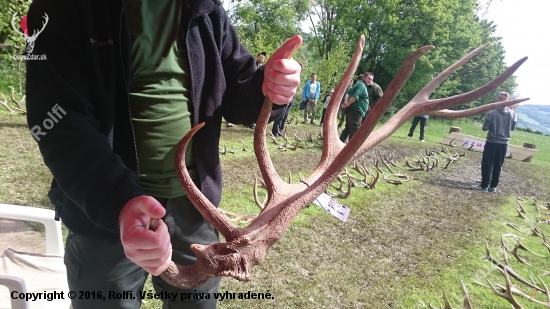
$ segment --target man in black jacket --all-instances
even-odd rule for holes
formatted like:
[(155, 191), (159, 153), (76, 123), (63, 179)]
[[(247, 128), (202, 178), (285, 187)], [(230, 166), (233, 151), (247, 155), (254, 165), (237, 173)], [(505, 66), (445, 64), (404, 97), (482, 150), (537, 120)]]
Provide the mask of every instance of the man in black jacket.
[[(273, 54), (265, 66), (256, 71), (254, 56), (242, 46), (219, 0), (156, 1), (150, 0), (103, 1), (35, 0), (28, 13), (29, 29), (41, 29), (46, 18), (47, 23), (37, 40), (33, 53), (46, 56), (48, 60), (27, 62), (28, 125), (54, 178), (48, 197), (70, 232), (66, 244), (65, 262), (70, 290), (77, 292), (101, 292), (102, 296), (73, 300), (73, 308), (139, 308), (142, 297), (140, 293), (150, 272), (156, 291), (175, 293), (187, 292), (212, 293), (218, 290), (219, 278), (213, 278), (203, 285), (191, 290), (183, 290), (170, 286), (156, 276), (165, 270), (171, 260), (185, 266), (196, 260), (188, 245), (193, 243), (209, 244), (218, 241), (217, 234), (191, 204), (178, 183), (174, 163), (176, 143), (192, 127), (204, 122), (204, 127), (196, 133), (186, 155), (186, 163), (193, 178), (205, 196), (216, 205), (220, 203), (222, 185), (218, 148), (222, 116), (231, 123), (243, 124), (254, 122), (259, 114), (265, 95), (275, 102), (271, 119), (278, 117), (294, 94), (299, 82), (300, 67), (295, 61), (285, 59), (292, 47), (301, 44), (301, 37), (292, 38)], [(165, 308), (213, 308), (216, 302), (212, 294), (208, 299), (163, 299)], [(115, 299), (109, 294), (128, 291), (130, 297)], [(149, 230), (150, 218), (157, 219), (159, 227), (154, 231)]]

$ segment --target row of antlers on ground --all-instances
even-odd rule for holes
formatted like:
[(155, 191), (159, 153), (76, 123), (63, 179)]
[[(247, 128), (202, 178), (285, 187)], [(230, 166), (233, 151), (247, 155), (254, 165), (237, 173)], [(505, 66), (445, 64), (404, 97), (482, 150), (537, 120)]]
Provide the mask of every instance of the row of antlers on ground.
[(16, 100), (14, 91), (15, 92), (13, 87), (11, 87), (11, 98), (12, 102), (16, 104), (18, 106), (13, 108), (8, 105), (8, 101), (2, 92), (0, 92), (0, 97), (1, 95), (2, 100), (0, 100), (0, 104), (3, 106), (11, 113), (19, 112), (23, 114), (26, 114), (26, 112), (23, 108), (23, 103), (26, 97), (24, 94), (20, 100)]
[[(353, 187), (358, 188), (375, 189), (377, 184), (380, 179), (388, 183), (396, 185), (403, 184), (416, 178), (400, 171), (395, 172), (393, 168), (400, 168), (397, 161), (393, 154), (388, 154), (378, 153), (377, 155), (373, 154), (373, 168), (368, 167), (364, 156), (352, 162), (331, 184), (325, 191), (330, 197), (344, 199), (349, 197)], [(409, 171), (431, 171), (438, 167), (445, 169), (452, 163), (456, 161), (466, 153), (460, 154), (455, 151), (453, 155), (448, 149), (441, 146), (441, 150), (434, 148), (429, 150), (425, 148), (425, 153), (420, 153), (415, 160), (410, 161), (405, 156), (405, 163), (401, 168), (405, 168)], [(256, 177), (254, 182), (253, 193), (255, 203), (262, 211), (267, 201), (267, 196), (262, 200), (260, 199), (259, 188), (267, 189), (265, 184), (260, 178)], [(219, 208), (219, 211), (225, 214), (231, 221), (244, 223), (248, 223), (255, 219), (257, 215), (246, 215), (236, 213)], [(292, 183), (292, 174), (289, 170), (287, 183)], [(444, 166), (439, 166), (440, 161), (448, 161)], [(301, 182), (305, 179), (302, 174), (298, 174)], [(386, 168), (381, 167), (379, 163), (380, 161)], [(442, 155), (441, 159), (438, 155)]]
[(330, 101), (325, 115), (326, 119), (323, 126), (323, 144), (320, 162), (310, 175), (298, 183), (288, 184), (278, 175), (270, 158), (266, 140), (267, 123), (272, 109), (272, 102), (266, 98), (257, 121), (254, 136), (254, 147), (262, 177), (267, 189), (268, 199), (261, 213), (246, 227), (238, 227), (222, 213), (206, 198), (193, 182), (185, 166), (185, 153), (187, 145), (195, 134), (205, 124), (199, 124), (187, 133), (181, 141), (176, 157), (176, 167), (183, 189), (190, 200), (205, 219), (224, 236), (226, 242), (209, 245), (194, 244), (190, 246), (197, 258), (194, 264), (185, 266), (171, 263), (167, 270), (161, 274), (162, 278), (171, 285), (182, 288), (191, 288), (201, 284), (212, 277), (226, 276), (245, 281), (252, 280), (251, 271), (254, 266), (262, 263), (268, 250), (286, 231), (297, 214), (306, 207), (328, 187), (344, 167), (389, 136), (403, 124), (415, 115), (428, 114), (451, 118), (465, 117), (528, 100), (520, 99), (494, 103), (462, 111), (452, 111), (447, 108), (470, 102), (492, 92), (517, 70), (526, 58), (520, 60), (490, 82), (470, 92), (446, 98), (430, 100), (429, 96), (449, 75), (482, 50), (485, 46), (476, 49), (441, 73), (430, 82), (406, 105), (377, 130), (373, 130), (413, 72), (415, 63), (422, 55), (435, 47), (425, 46), (412, 53), (405, 61), (386, 90), (385, 94), (368, 115), (366, 120), (346, 145), (339, 140), (335, 121), (340, 102), (349, 81), (355, 73), (362, 54), (365, 39), (362, 35), (357, 44), (355, 52)]
[[(512, 268), (508, 259), (508, 254), (512, 254), (519, 263), (530, 266), (528, 258), (521, 255), (518, 250), (522, 250), (538, 257), (544, 257), (530, 249), (521, 242), (521, 237), (512, 233), (501, 234), (501, 240), (500, 240), (503, 256), (504, 264), (492, 256), (489, 249), (488, 241), (485, 242), (485, 248), (486, 254), (484, 258), (493, 264), (496, 268), (503, 276), (505, 280), (505, 285), (492, 282), (487, 278), (488, 285), (475, 281), (478, 285), (489, 288), (497, 295), (503, 298), (511, 304), (514, 309), (524, 309), (514, 296), (519, 297), (546, 308), (550, 308), (550, 292), (547, 286), (540, 276), (538, 276), (539, 286), (531, 276), (529, 280), (523, 278)], [(507, 222), (506, 226), (510, 227), (522, 234), (541, 238), (543, 246), (550, 252), (550, 243), (546, 235), (540, 227), (536, 226), (537, 223), (545, 223), (548, 221), (541, 216), (541, 210), (548, 212), (550, 209), (550, 203), (539, 201), (534, 198), (518, 197), (515, 198), (517, 206), (514, 206), (518, 213), (518, 217), (526, 220), (529, 226), (529, 231), (523, 230), (515, 224)], [(472, 307), (468, 292), (464, 284), (461, 279), (464, 303), (462, 309), (472, 309)], [(523, 292), (512, 283), (513, 278), (526, 288), (531, 289), (531, 293)], [(443, 293), (444, 303), (444, 309), (452, 309), (444, 289)], [(533, 205), (535, 209), (536, 215), (528, 214), (526, 204)], [(543, 293), (546, 300), (542, 301), (534, 297), (539, 293)], [(508, 248), (506, 242), (510, 242), (510, 238), (514, 244), (512, 249)], [(543, 275), (550, 275), (550, 271), (544, 270)], [(430, 308), (437, 309), (431, 305)]]

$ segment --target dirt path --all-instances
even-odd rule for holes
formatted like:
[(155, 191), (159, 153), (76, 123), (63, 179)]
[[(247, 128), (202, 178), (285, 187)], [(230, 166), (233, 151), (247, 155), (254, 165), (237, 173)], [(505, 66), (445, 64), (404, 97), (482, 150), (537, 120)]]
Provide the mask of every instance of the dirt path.
[(45, 236), (44, 236), (38, 232), (32, 230), (24, 221), (14, 220), (0, 219), (0, 250), (3, 252), (8, 246), (18, 251), (33, 253), (45, 253)]

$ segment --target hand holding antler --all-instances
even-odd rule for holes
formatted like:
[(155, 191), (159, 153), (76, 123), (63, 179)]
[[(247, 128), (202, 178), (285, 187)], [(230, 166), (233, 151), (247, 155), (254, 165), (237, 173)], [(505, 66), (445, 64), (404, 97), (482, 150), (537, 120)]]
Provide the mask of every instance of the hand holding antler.
[(264, 68), (264, 81), (262, 85), (262, 93), (274, 103), (280, 105), (288, 104), (293, 98), (296, 92), (296, 89), (300, 82), (300, 77), (301, 67), (296, 61), (291, 58), (293, 53), (302, 43), (302, 36), (296, 35), (284, 43), (268, 60)]

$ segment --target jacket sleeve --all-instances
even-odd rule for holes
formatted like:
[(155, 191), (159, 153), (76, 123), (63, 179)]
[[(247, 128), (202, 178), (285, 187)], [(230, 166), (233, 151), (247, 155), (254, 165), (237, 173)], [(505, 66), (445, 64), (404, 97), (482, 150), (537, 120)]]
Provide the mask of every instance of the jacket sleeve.
[(44, 11), (49, 15), (49, 21), (38, 39), (33, 53), (47, 56), (47, 60), (27, 62), (27, 121), (32, 135), (37, 142), (45, 163), (52, 173), (57, 183), (66, 196), (79, 207), (93, 223), (115, 233), (118, 233), (118, 217), (121, 209), (128, 200), (143, 194), (136, 173), (126, 167), (119, 155), (113, 153), (110, 141), (113, 137), (106, 132), (112, 132), (113, 127), (105, 129), (97, 117), (100, 112), (92, 101), (92, 93), (99, 90), (93, 86), (97, 81), (90, 77), (93, 73), (90, 65), (91, 61), (82, 41), (77, 41), (79, 28), (73, 26), (79, 23), (76, 11), (70, 7), (48, 4), (43, 1), (37, 0), (31, 5), (28, 15), (29, 29), (41, 29)]
[(382, 98), (383, 94), (383, 92), (380, 86), (378, 85), (377, 85), (374, 90), (375, 90), (374, 100), (371, 103), (372, 106), (376, 105), (381, 98)]
[(319, 99), (321, 91), (321, 83), (319, 82), (317, 82), (316, 95), (315, 93), (316, 102)]
[(492, 120), (492, 113), (488, 112), (486, 116), (484, 122), (482, 126), (482, 130), (484, 131), (488, 131), (490, 128)]
[[(223, 36), (224, 40), (221, 52), (221, 57), (226, 83), (226, 89), (224, 94), (223, 111), (223, 115), (226, 120), (232, 123), (241, 124), (248, 124), (256, 122), (261, 110), (265, 97), (262, 92), (262, 85), (264, 78), (264, 65), (256, 70), (255, 58), (240, 42), (237, 34), (234, 28), (230, 23), (226, 13), (223, 11), (224, 24), (223, 27)], [(284, 105), (273, 104), (272, 111), (269, 121), (276, 119), (281, 116), (284, 111)]]
[(309, 93), (310, 89), (309, 84), (310, 86), (310, 80), (308, 80), (304, 86), (302, 93), (302, 99), (304, 100), (308, 100), (309, 98)]

